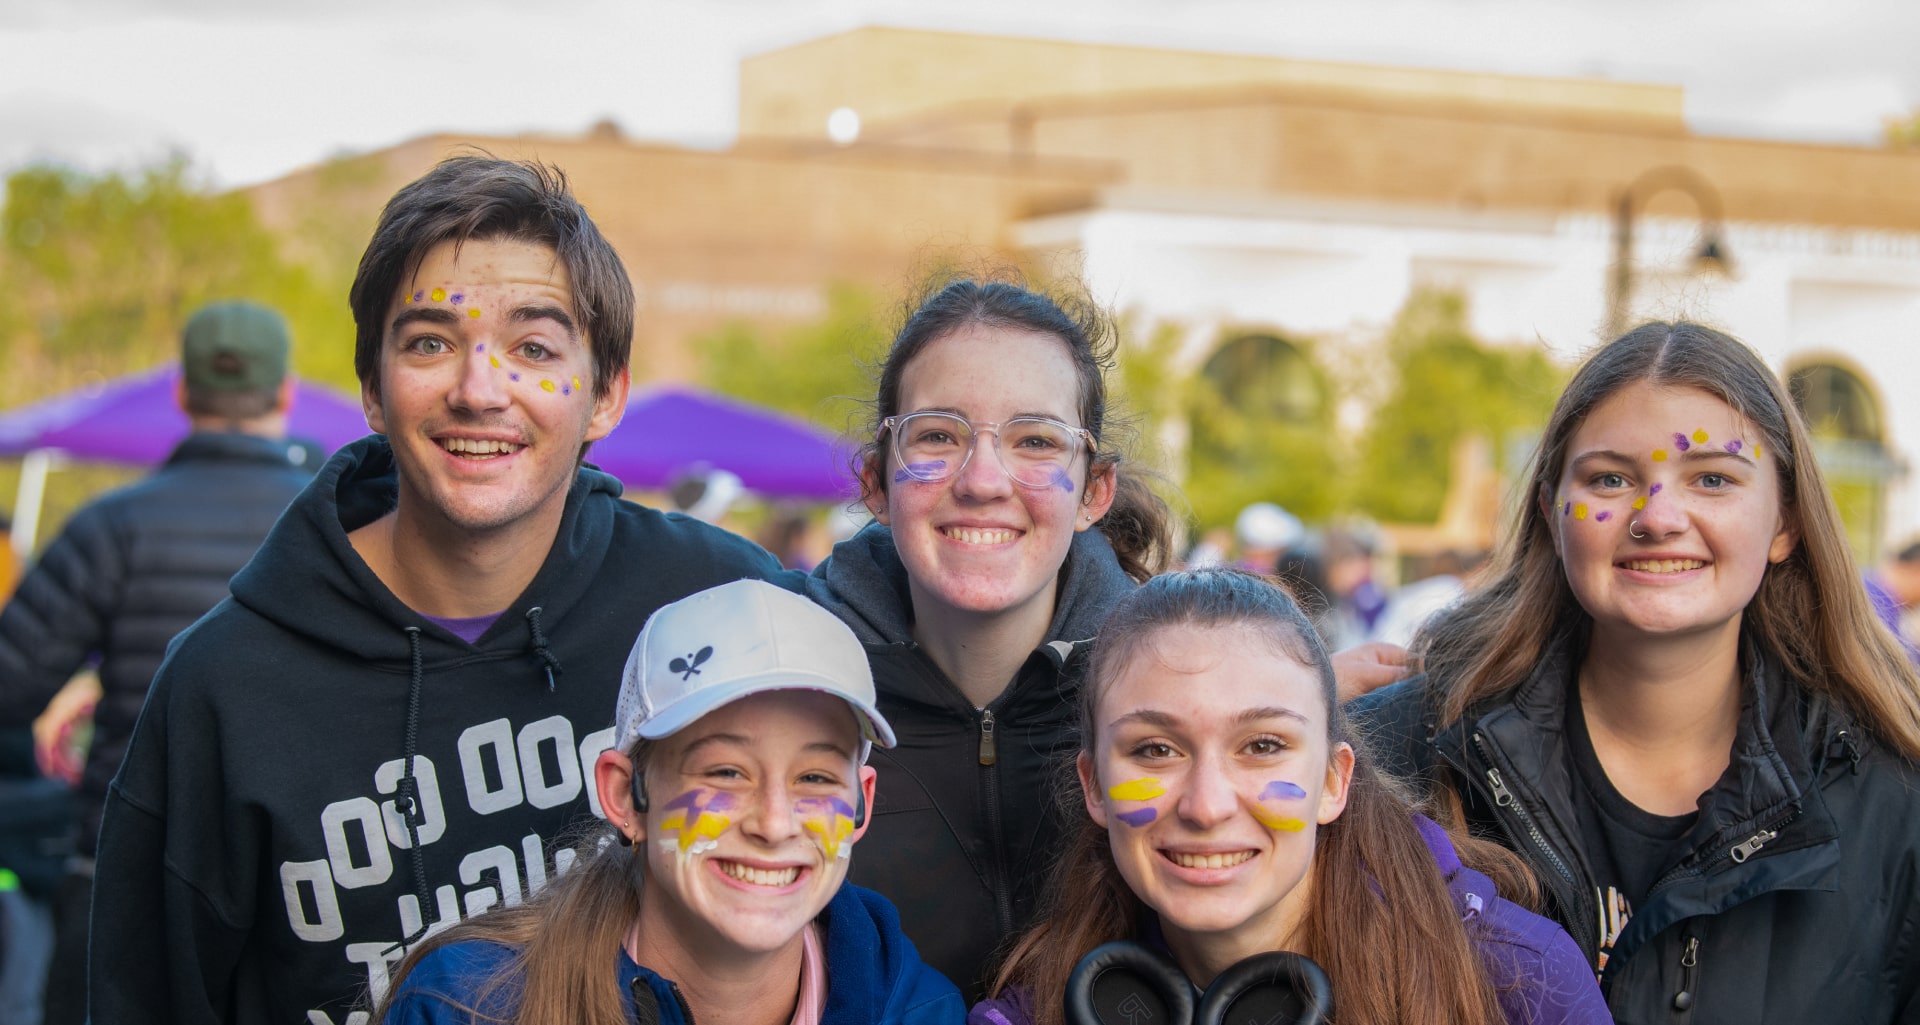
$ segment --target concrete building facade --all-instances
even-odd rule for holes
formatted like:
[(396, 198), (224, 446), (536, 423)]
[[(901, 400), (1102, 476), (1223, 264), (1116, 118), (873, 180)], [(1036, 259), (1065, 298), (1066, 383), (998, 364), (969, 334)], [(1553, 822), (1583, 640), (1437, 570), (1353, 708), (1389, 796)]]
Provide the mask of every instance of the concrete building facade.
[[(1417, 288), (1446, 288), (1466, 297), (1475, 333), (1492, 342), (1543, 347), (1568, 363), (1605, 336), (1622, 196), (1634, 223), (1628, 318), (1685, 317), (1713, 323), (1753, 344), (1805, 399), (1862, 555), (1920, 532), (1920, 508), (1907, 467), (1920, 448), (1920, 410), (1903, 398), (1920, 367), (1920, 152), (1696, 136), (1684, 125), (1681, 90), (1663, 85), (1397, 69), (871, 27), (751, 57), (741, 67), (741, 141), (721, 152), (634, 143), (606, 130), (584, 139), (423, 139), (359, 159), (371, 166), (355, 202), (372, 203), (460, 144), (541, 157), (563, 165), (626, 259), (642, 297), (638, 374), (674, 378), (693, 372), (686, 340), (729, 318), (776, 324), (817, 317), (828, 285), (847, 280), (898, 293), (930, 262), (953, 250), (1067, 270), (1139, 325), (1172, 325), (1186, 339), (1180, 362), (1191, 368), (1245, 332), (1333, 342), (1379, 334)], [(317, 196), (318, 170), (255, 189), (261, 208), (284, 221)], [(1689, 261), (1706, 224), (1717, 224), (1732, 275), (1694, 274)], [(853, 113), (860, 131), (850, 143), (829, 140), (827, 122)]]

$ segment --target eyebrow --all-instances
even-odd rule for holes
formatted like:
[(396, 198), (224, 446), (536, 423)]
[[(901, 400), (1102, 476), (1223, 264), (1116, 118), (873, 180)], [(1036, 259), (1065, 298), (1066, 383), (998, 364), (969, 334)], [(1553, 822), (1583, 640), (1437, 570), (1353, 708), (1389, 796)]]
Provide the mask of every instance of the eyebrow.
[[(1709, 447), (1705, 443), (1692, 446), (1687, 451), (1674, 453), (1670, 452), (1670, 458), (1676, 456), (1680, 462), (1696, 462), (1714, 459), (1732, 459), (1751, 466), (1756, 464), (1743, 453), (1729, 452), (1719, 446)], [(1632, 465), (1637, 463), (1638, 459), (1613, 450), (1598, 450), (1581, 454), (1572, 460), (1570, 467), (1578, 467), (1590, 462), (1611, 461)]]
[(431, 323), (438, 325), (454, 325), (458, 323), (459, 317), (451, 310), (438, 307), (412, 307), (400, 313), (390, 324), (389, 334), (397, 334), (402, 328), (417, 322)]
[[(1126, 725), (1137, 723), (1164, 729), (1174, 729), (1181, 721), (1171, 714), (1153, 709), (1141, 709), (1118, 717), (1107, 724), (1110, 730)], [(1311, 724), (1307, 716), (1295, 710), (1279, 706), (1262, 706), (1243, 710), (1232, 718), (1236, 724), (1247, 724), (1277, 718), (1293, 719), (1304, 725)]]
[[(683, 760), (692, 756), (705, 747), (720, 744), (728, 744), (750, 748), (754, 746), (752, 739), (742, 735), (726, 733), (715, 733), (706, 735), (691, 743), (680, 753)], [(852, 750), (845, 745), (830, 741), (815, 741), (804, 746), (802, 750), (807, 753), (825, 753), (849, 759), (854, 757)]]
[[(972, 422), (972, 417), (957, 407), (930, 406), (914, 410), (904, 416), (922, 413), (933, 413), (953, 416)], [(1025, 411), (1012, 414), (1005, 419), (1010, 420), (1024, 418), (1042, 418), (1072, 425), (1060, 414), (1041, 411)]]
[(572, 316), (562, 307), (549, 303), (533, 303), (514, 308), (508, 315), (510, 321), (514, 323), (523, 323), (542, 319), (554, 321), (564, 330), (570, 339), (577, 338), (578, 331)]

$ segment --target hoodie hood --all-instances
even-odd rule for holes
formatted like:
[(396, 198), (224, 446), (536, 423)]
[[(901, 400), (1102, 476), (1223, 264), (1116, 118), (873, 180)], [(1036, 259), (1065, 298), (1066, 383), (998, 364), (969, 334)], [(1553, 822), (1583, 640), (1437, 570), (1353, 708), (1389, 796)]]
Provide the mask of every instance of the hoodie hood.
[(347, 534), (391, 512), (397, 503), (398, 471), (386, 437), (372, 434), (337, 451), (291, 505), (252, 560), (231, 583), (235, 601), (286, 630), (383, 666), (402, 668), (413, 658), (406, 629), (418, 628), (421, 658), (429, 664), (491, 656), (525, 655), (536, 643), (527, 613), (536, 603), (549, 624), (562, 617), (586, 594), (594, 576), (578, 568), (599, 565), (611, 541), (611, 504), (586, 502), (595, 491), (620, 495), (619, 481), (591, 467), (581, 467), (569, 492), (554, 548), (533, 581), (472, 646), (405, 605), (375, 575), (352, 546)]
[[(835, 547), (830, 557), (816, 568), (808, 581), (807, 594), (847, 623), (864, 644), (912, 643), (912, 603), (907, 574), (889, 528), (876, 522)], [(1044, 643), (1077, 642), (1092, 638), (1114, 604), (1137, 586), (1125, 573), (1104, 534), (1095, 528), (1076, 533), (1061, 570), (1055, 608)]]

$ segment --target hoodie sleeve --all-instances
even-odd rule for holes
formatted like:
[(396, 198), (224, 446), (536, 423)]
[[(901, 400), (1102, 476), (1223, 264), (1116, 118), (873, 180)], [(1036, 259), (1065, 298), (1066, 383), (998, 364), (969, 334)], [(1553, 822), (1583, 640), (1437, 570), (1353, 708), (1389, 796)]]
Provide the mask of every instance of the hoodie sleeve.
[(183, 873), (179, 851), (194, 850), (192, 864), (221, 866), (218, 879), (242, 888), (258, 877), (259, 867), (242, 838), (248, 831), (211, 829), (187, 836), (193, 818), (180, 814), (183, 796), (202, 808), (222, 808), (224, 790), (208, 723), (194, 723), (190, 704), (181, 701), (172, 659), (157, 676), (121, 768), (108, 792), (97, 862), (90, 931), (88, 982), (91, 1020), (119, 1024), (220, 1022), (230, 1013), (230, 987), (249, 927), (220, 899), (221, 884)]

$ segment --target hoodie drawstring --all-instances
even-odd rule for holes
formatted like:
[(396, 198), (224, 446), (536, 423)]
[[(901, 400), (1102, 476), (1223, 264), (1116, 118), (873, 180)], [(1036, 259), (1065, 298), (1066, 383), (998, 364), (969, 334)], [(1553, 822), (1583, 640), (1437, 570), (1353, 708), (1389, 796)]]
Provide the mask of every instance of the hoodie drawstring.
[(541, 661), (545, 670), (548, 689), (551, 693), (555, 688), (555, 674), (563, 671), (559, 659), (549, 650), (548, 641), (541, 627), (540, 618), (543, 610), (539, 605), (528, 609), (525, 614), (529, 624), (534, 653)]
[(401, 810), (406, 823), (410, 844), (410, 858), (420, 915), (420, 926), (413, 934), (401, 940), (399, 945), (410, 946), (424, 936), (429, 928), (429, 894), (418, 826), (422, 814), (415, 775), (415, 762), (423, 673), (420, 628), (410, 626), (405, 628), (411, 651), (411, 673), (408, 698), (404, 753), (404, 774), (400, 782)]

